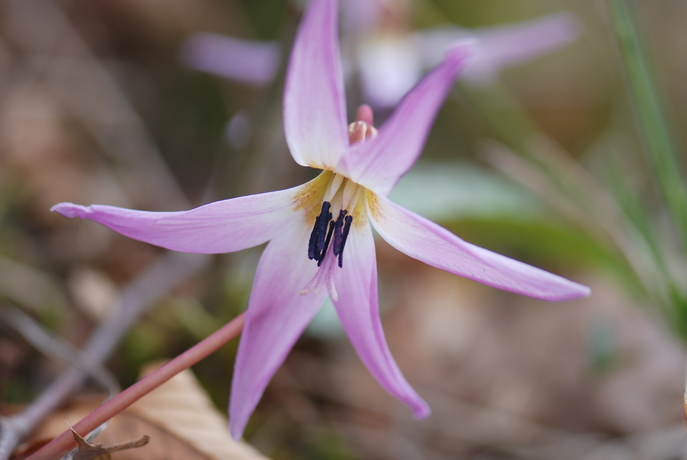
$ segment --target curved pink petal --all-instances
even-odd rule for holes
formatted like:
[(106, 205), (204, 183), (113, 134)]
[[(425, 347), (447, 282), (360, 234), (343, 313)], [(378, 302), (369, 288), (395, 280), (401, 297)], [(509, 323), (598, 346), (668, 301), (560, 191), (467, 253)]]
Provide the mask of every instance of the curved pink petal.
[(572, 13), (561, 12), (522, 22), (479, 29), (467, 29), (456, 27), (444, 27), (420, 31), (415, 34), (414, 39), (418, 54), (425, 66), (433, 66), (442, 61), (445, 52), (456, 44), (467, 39), (475, 39), (475, 52), (461, 74), (461, 79), (480, 85), (491, 83), (497, 78), (500, 71), (504, 68), (529, 61), (564, 45), (578, 37), (580, 28), (579, 21)]
[(180, 59), (187, 65), (198, 70), (215, 74), (225, 78), (256, 86), (262, 86), (271, 82), (277, 72), (281, 56), (279, 45), (275, 42), (269, 42), (228, 37), (210, 33), (198, 33), (187, 40), (180, 49)]
[(476, 30), (474, 36), (478, 39), (475, 57), (466, 68), (463, 77), (471, 82), (478, 84), (488, 83), (496, 78), (501, 69), (528, 61), (549, 52), (566, 44), (577, 38), (580, 27), (579, 20), (572, 14), (563, 12), (528, 21), (510, 25), (500, 26), (480, 30)]
[(455, 274), (501, 289), (545, 300), (554, 301), (568, 300), (589, 295), (589, 288), (561, 277), (468, 243), (436, 224), (397, 205), (386, 198), (379, 196), (375, 197), (369, 196), (368, 205), (373, 224), (382, 237), (390, 244), (400, 251), (420, 261)]
[(376, 138), (353, 146), (341, 159), (335, 170), (356, 182), (382, 195), (387, 195), (396, 183), (414, 164), (421, 152), (434, 120), (466, 59), (469, 54), (469, 46), (456, 48), (448, 54), (445, 61), (422, 79), (404, 98), (389, 119), (379, 130), (379, 134)]
[(317, 264), (307, 258), (309, 231), (304, 225), (294, 225), (269, 243), (260, 259), (249, 301), (246, 320), (238, 350), (232, 385), (230, 408), (230, 428), (233, 437), (238, 440), (241, 436), (248, 420), (271, 378), (281, 364), (304, 329), (322, 305), (327, 293), (327, 289), (312, 290), (305, 295), (298, 294), (313, 277), (317, 269)]
[(296, 36), (286, 76), (283, 114), (286, 139), (293, 157), (298, 164), (324, 169), (332, 169), (348, 146), (347, 123), (344, 87), (337, 33), (337, 3), (333, 0), (312, 0), (305, 13)]
[(211, 254), (237, 251), (264, 243), (277, 235), (293, 222), (303, 221), (302, 216), (294, 210), (301, 194), (309, 185), (305, 184), (291, 189), (241, 197), (210, 203), (188, 211), (170, 212), (157, 212), (141, 211), (103, 205), (82, 206), (71, 203), (60, 203), (50, 209), (70, 218), (78, 217), (94, 221), (106, 226), (119, 233), (135, 239), (176, 251)]
[(377, 272), (374, 242), (370, 226), (368, 222), (364, 225), (354, 225), (348, 239), (343, 256), (343, 267), (338, 274), (335, 282), (339, 298), (334, 304), (342, 324), (353, 345), (361, 359), (380, 384), (391, 394), (408, 405), (417, 419), (427, 417), (430, 412), (428, 405), (422, 400), (405, 379), (390, 353), (380, 321), (378, 305), (377, 280)]

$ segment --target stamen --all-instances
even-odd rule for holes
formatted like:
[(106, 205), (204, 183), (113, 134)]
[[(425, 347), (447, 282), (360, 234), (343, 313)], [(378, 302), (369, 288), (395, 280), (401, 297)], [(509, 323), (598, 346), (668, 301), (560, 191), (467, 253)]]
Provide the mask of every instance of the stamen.
[(347, 213), (347, 210), (341, 210), (338, 218), (335, 224), (335, 230), (333, 246), (332, 248), (335, 255), (339, 255), (342, 249), (342, 236), (344, 224), (344, 219)]
[(349, 233), (353, 218), (350, 216), (346, 216), (345, 221), (341, 243), (341, 248), (340, 250), (338, 264), (341, 269), (343, 265), (343, 252)]
[(310, 260), (316, 260), (318, 267), (322, 266), (331, 243), (332, 251), (335, 257), (338, 257), (338, 264), (341, 269), (343, 265), (343, 252), (353, 219), (345, 209), (341, 209), (336, 220), (332, 220), (331, 204), (325, 200), (322, 205), (322, 209), (320, 214), (316, 219), (315, 224), (311, 233), (308, 248), (308, 256)]
[[(335, 174), (327, 186), (324, 194), (320, 213), (316, 218), (310, 236), (308, 246), (308, 258), (317, 262), (317, 269), (313, 277), (299, 293), (306, 296), (311, 291), (317, 293), (323, 288), (327, 290), (331, 299), (336, 301), (338, 297), (335, 282), (337, 274), (337, 268), (343, 268), (343, 255), (347, 240), (351, 230), (353, 219), (348, 210), (354, 210), (364, 191), (363, 187), (339, 174)], [(375, 136), (376, 130), (361, 120), (350, 126), (354, 135), (360, 136), (361, 140)], [(333, 219), (332, 209), (338, 210), (337, 218)]]
[(327, 226), (332, 218), (332, 213), (330, 212), (331, 204), (327, 201), (323, 201), (320, 215), (317, 217), (312, 231), (310, 236), (308, 248), (308, 256), (310, 260), (318, 260), (318, 263), (324, 256), (324, 252), (326, 251), (325, 240), (327, 233)]
[(329, 228), (327, 234), (326, 239), (324, 243), (324, 247), (319, 258), (317, 261), (318, 268), (322, 263), (324, 259), (331, 240), (336, 224), (334, 221), (330, 221), (329, 224)]

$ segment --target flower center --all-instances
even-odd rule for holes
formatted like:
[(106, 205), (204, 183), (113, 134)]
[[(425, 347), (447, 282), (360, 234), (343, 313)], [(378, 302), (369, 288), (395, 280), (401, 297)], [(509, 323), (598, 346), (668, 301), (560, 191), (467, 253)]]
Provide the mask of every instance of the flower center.
[[(361, 209), (356, 209), (359, 201), (364, 195), (364, 187), (359, 185), (339, 174), (334, 173), (329, 180), (324, 194), (320, 212), (316, 218), (308, 241), (308, 258), (317, 262), (318, 270), (314, 277), (300, 293), (304, 295), (313, 289), (318, 289), (322, 284), (326, 285), (332, 300), (339, 300), (334, 284), (334, 278), (336, 267), (343, 268), (343, 256), (346, 243), (355, 217), (365, 223)], [(364, 120), (360, 119), (350, 125), (348, 129), (351, 144), (364, 141), (375, 136), (378, 131)]]
[(311, 290), (319, 290), (320, 286), (326, 286), (332, 300), (339, 300), (334, 283), (334, 277), (337, 270), (343, 268), (344, 260), (343, 256), (350, 231), (354, 222), (354, 218), (364, 222), (365, 218), (360, 203), (361, 198), (364, 197), (364, 188), (338, 174), (333, 174), (325, 190), (319, 215), (315, 219), (308, 243), (308, 259), (316, 261), (318, 268), (317, 273), (304, 289), (300, 291), (301, 295), (305, 295)]

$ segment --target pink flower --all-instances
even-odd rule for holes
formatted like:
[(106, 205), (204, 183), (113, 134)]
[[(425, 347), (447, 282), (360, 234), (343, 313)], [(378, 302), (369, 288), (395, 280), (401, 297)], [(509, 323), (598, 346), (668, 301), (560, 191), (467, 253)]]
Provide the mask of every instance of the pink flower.
[(394, 248), (435, 267), (505, 290), (547, 300), (567, 300), (590, 294), (589, 288), (470, 244), (439, 226), (389, 201), (385, 196), (417, 160), (436, 114), (469, 54), (467, 47), (454, 47), (443, 63), (430, 72), (404, 99), (378, 132), (372, 125), (372, 113), (367, 105), (358, 110), (357, 120), (348, 127), (337, 33), (336, 0), (312, 0), (303, 18), (294, 45), (285, 83), (284, 120), (286, 137), (293, 158), (301, 165), (324, 170), (317, 178), (296, 188), (214, 202), (191, 210), (179, 212), (146, 212), (100, 205), (84, 206), (61, 202), (52, 209), (66, 216), (93, 220), (127, 236), (173, 250), (200, 253), (219, 253), (236, 251), (269, 241), (258, 265), (236, 362), (230, 405), (231, 433), (238, 439), (271, 378), (327, 296), (331, 297), (345, 330), (363, 362), (386, 390), (408, 405), (417, 419), (428, 416), (430, 409), (403, 377), (386, 344), (378, 310), (376, 257), (371, 224)]
[(251, 40), (229, 37), (206, 32), (195, 34), (184, 43), (179, 51), (180, 59), (189, 66), (198, 70), (223, 76), (228, 79), (259, 87), (269, 84), (276, 75), (281, 58), (280, 47), (276, 42)]
[(577, 38), (580, 27), (579, 22), (573, 14), (562, 12), (517, 23), (477, 29), (469, 29), (452, 26), (421, 30), (409, 35), (376, 33), (372, 35), (357, 49), (356, 58), (365, 96), (370, 103), (377, 107), (393, 107), (404, 94), (417, 82), (424, 71), (442, 61), (448, 49), (472, 39), (474, 50), (460, 77), (462, 81), (474, 86), (486, 86), (497, 82), (502, 70), (531, 61), (563, 46)]
[[(421, 77), (425, 71), (442, 61), (448, 49), (469, 39), (473, 41), (474, 51), (460, 76), (463, 81), (474, 86), (484, 86), (494, 83), (502, 70), (525, 63), (562, 47), (578, 37), (581, 27), (579, 20), (572, 13), (560, 12), (521, 22), (476, 29), (448, 26), (411, 32), (382, 27), (382, 13), (385, 8), (395, 8), (385, 0), (349, 0), (342, 7), (344, 25), (350, 41), (348, 66), (359, 74), (365, 98), (374, 108), (393, 108)], [(249, 85), (260, 86), (269, 84), (276, 75), (281, 59), (280, 47), (277, 42), (240, 39), (209, 33), (197, 33), (187, 40), (180, 49), (180, 59), (190, 67)], [(403, 12), (395, 11), (394, 15), (403, 16)]]

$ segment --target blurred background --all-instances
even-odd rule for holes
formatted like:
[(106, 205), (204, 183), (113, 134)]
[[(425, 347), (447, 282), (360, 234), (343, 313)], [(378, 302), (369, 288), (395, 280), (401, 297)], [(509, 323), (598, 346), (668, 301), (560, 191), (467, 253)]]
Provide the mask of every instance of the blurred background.
[[(674, 459), (685, 457), (684, 411), (685, 259), (679, 220), (672, 212), (663, 171), (651, 159), (651, 135), (641, 130), (642, 108), (632, 98), (633, 80), (616, 33), (624, 26), (616, 2), (561, 0), (341, 0), (342, 41), (350, 115), (361, 102), (375, 103), (378, 126), (390, 112), (396, 100), (374, 92), (374, 65), (418, 42), (418, 31), (456, 25), (466, 34), (563, 12), (572, 32), (555, 49), (487, 76), (459, 81), (439, 114), (420, 161), (391, 194), (391, 199), (441, 224), (468, 241), (591, 286), (592, 297), (553, 305), (500, 291), (427, 267), (377, 240), (382, 319), (391, 350), (410, 383), (434, 410), (426, 421), (415, 421), (405, 406), (386, 393), (362, 365), (338, 323), (334, 311), (326, 305), (274, 377), (248, 426), (245, 440), (271, 459)], [(220, 256), (180, 256), (121, 236), (94, 223), (67, 219), (48, 211), (56, 202), (95, 203), (158, 211), (181, 210), (215, 200), (290, 187), (313, 177), (314, 172), (293, 163), (282, 134), (281, 103), (285, 62), (305, 1), (275, 0), (0, 0), (0, 414), (20, 412), (65, 371), (64, 356), (45, 356), (31, 334), (16, 318), (31, 319), (63, 342), (96, 355), (124, 388), (136, 381), (143, 364), (182, 353), (245, 309), (261, 247)], [(627, 1), (627, 6), (677, 152), (684, 150), (687, 118), (686, 3), (678, 1), (652, 2)], [(227, 408), (236, 341), (192, 368), (206, 392), (223, 414)], [(219, 36), (241, 38), (254, 46), (246, 63), (220, 70), (224, 48), (211, 46)], [(102, 385), (90, 380), (77, 394), (102, 393)], [(401, 58), (416, 73), (427, 69)], [(390, 79), (402, 74), (385, 68)]]

